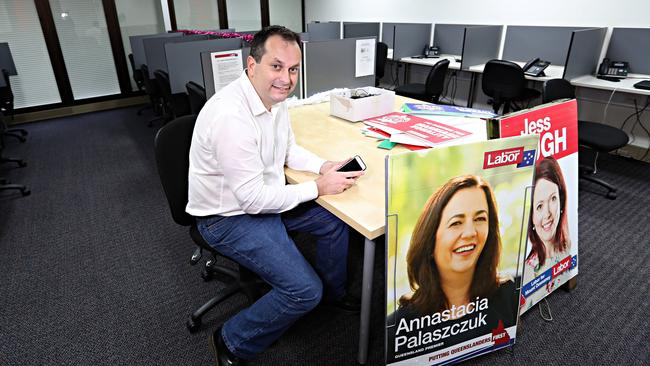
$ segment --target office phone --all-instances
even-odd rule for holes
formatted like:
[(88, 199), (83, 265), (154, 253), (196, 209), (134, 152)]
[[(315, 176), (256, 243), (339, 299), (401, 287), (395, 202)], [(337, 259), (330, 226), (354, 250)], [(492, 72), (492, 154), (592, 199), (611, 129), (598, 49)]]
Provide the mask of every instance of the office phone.
[(626, 78), (628, 74), (629, 70), (629, 63), (625, 61), (611, 61), (606, 57), (600, 65), (598, 69), (597, 77), (603, 79), (613, 81), (617, 81)]
[(430, 47), (427, 45), (425, 45), (423, 51), (423, 53), (424, 57), (429, 58), (435, 58), (439, 57), (440, 53), (439, 47), (435, 46)]
[(523, 68), (524, 74), (535, 77), (545, 76), (544, 70), (551, 64), (549, 61), (545, 61), (538, 58), (533, 58), (525, 64)]

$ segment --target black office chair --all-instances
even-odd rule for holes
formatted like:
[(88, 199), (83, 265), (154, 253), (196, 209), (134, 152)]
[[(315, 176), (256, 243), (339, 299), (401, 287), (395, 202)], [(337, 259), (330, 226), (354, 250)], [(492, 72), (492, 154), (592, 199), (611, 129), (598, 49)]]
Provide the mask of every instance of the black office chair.
[(413, 83), (400, 86), (395, 89), (395, 94), (416, 99), (428, 102), (438, 103), (444, 87), (444, 82), (448, 68), (450, 63), (448, 59), (444, 59), (439, 61), (433, 66), (428, 75), (425, 84)]
[(503, 114), (509, 113), (511, 109), (516, 110), (523, 108), (516, 103), (522, 103), (539, 97), (541, 93), (537, 90), (526, 87), (526, 81), (523, 69), (515, 63), (509, 61), (493, 59), (486, 63), (482, 77), (482, 91), (489, 97), (488, 104), (492, 104), (494, 112), (498, 114), (503, 105)]
[[(139, 91), (144, 91), (144, 78), (142, 70), (135, 68), (134, 56), (131, 52), (128, 56), (129, 62), (131, 66), (133, 79)], [(137, 115), (141, 115), (144, 110), (152, 108), (152, 105), (147, 105), (137, 110)]]
[(154, 113), (156, 117), (148, 121), (148, 125), (149, 127), (153, 126), (153, 122), (157, 121), (162, 119), (162, 108), (163, 102), (161, 94), (159, 89), (158, 84), (155, 79), (149, 77), (149, 73), (148, 66), (143, 63), (140, 68), (143, 76), (143, 83), (146, 94), (149, 96), (151, 106)]
[(186, 83), (186, 88), (188, 93), (190, 108), (190, 113), (198, 115), (200, 111), (206, 102), (207, 101), (206, 96), (205, 88), (194, 82), (190, 81), (191, 82)]
[[(0, 111), (5, 115), (11, 115), (12, 121), (14, 117), (14, 95), (11, 87), (11, 83), (9, 73), (6, 69), (2, 69), (1, 72), (6, 85), (0, 89)], [(25, 136), (29, 135), (25, 129), (15, 128), (8, 129), (5, 119), (2, 121), (4, 129), (2, 136), (10, 136), (15, 138), (22, 142), (26, 142)]]
[(385, 67), (387, 59), (388, 49), (388, 44), (381, 42), (377, 42), (376, 47), (376, 56), (375, 63), (376, 61), (375, 74), (376, 79), (375, 82), (375, 86), (379, 86), (380, 82), (380, 79), (384, 77), (385, 73)]
[(194, 265), (199, 262), (203, 250), (207, 250), (213, 256), (212, 260), (207, 262), (202, 276), (206, 281), (218, 275), (226, 280), (227, 286), (219, 291), (217, 295), (204, 304), (191, 314), (186, 325), (191, 332), (198, 330), (201, 324), (201, 318), (208, 311), (237, 292), (242, 291), (247, 297), (251, 303), (264, 294), (259, 286), (258, 277), (243, 266), (239, 266), (239, 272), (216, 264), (216, 256), (220, 254), (205, 241), (199, 232), (194, 218), (185, 211), (188, 200), (188, 185), (189, 153), (194, 125), (197, 115), (186, 115), (172, 121), (161, 128), (157, 133), (154, 144), (156, 161), (159, 175), (169, 206), (173, 219), (177, 224), (189, 227), (190, 236), (194, 242), (198, 246), (191, 258), (190, 263)]
[[(26, 186), (18, 184), (11, 184), (5, 177), (0, 177), (0, 191), (9, 190), (19, 190), (23, 196), (28, 196), (31, 192)], [(2, 153), (4, 148), (4, 143), (0, 142), (0, 163), (16, 163), (20, 167), (24, 167), (28, 164), (21, 159), (4, 157)], [(0, 133), (4, 133), (4, 115), (0, 110)]]
[(170, 81), (168, 73), (162, 70), (155, 70), (154, 74), (163, 102), (163, 120), (166, 122), (173, 119), (190, 113), (188, 97), (186, 93), (182, 93), (172, 94)]
[[(622, 130), (618, 128), (604, 124), (578, 120), (578, 140), (580, 145), (587, 147), (595, 152), (595, 156), (593, 162), (593, 166), (580, 166), (580, 177), (586, 180), (602, 186), (607, 189), (606, 197), (610, 199), (615, 199), (617, 195), (617, 189), (608, 183), (594, 176), (597, 172), (597, 161), (599, 153), (607, 153), (623, 147), (628, 143), (629, 139), (628, 135)], [(567, 80), (561, 79), (553, 79), (545, 82), (543, 89), (543, 102), (546, 103), (554, 100), (566, 98), (575, 98), (575, 92), (573, 87)]]

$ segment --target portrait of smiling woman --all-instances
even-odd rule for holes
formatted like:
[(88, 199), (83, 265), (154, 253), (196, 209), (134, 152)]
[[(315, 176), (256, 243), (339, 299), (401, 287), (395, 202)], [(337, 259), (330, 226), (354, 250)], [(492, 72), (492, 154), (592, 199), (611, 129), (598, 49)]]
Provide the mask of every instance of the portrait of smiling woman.
[[(502, 321), (505, 327), (514, 325), (517, 312), (518, 296), (513, 281), (500, 278), (498, 271), (501, 249), (498, 210), (491, 186), (482, 177), (474, 175), (464, 175), (450, 179), (429, 197), (415, 225), (406, 257), (408, 278), (412, 293), (404, 295), (399, 299), (399, 309), (389, 316), (389, 324), (398, 324), (403, 319), (409, 320), (446, 311), (449, 316), (444, 325), (479, 318), (477, 309), (481, 301), (488, 305), (482, 309), (484, 323), (476, 321), (473, 329), (443, 340), (448, 345), (489, 333)], [(399, 326), (394, 334), (389, 334), (389, 345), (394, 344), (395, 335), (401, 331)], [(389, 357), (396, 351), (389, 348)]]

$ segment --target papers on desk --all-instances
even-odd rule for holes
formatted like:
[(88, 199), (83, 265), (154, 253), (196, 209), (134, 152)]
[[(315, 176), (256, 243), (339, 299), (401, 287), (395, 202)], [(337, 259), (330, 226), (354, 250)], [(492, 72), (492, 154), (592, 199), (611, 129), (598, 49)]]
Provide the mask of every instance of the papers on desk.
[(392, 142), (421, 147), (429, 147), (440, 146), (461, 138), (472, 135), (472, 132), (452, 125), (398, 112), (394, 112), (388, 114), (366, 120), (363, 122), (370, 127), (363, 131), (366, 136), (382, 139), (388, 139)]
[(491, 111), (464, 107), (452, 106), (429, 103), (405, 103), (402, 107), (402, 112), (411, 114), (434, 115), (441, 115), (456, 116), (478, 118), (492, 118), (497, 115)]

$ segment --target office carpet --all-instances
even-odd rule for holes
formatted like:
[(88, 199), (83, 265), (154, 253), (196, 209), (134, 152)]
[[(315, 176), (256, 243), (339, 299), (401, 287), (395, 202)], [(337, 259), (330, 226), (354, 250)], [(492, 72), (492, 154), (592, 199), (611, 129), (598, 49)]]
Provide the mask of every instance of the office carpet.
[[(189, 266), (189, 258), (194, 248), (186, 229), (173, 223), (156, 173), (153, 152), (153, 139), (156, 129), (145, 127), (149, 115), (137, 116), (135, 107), (28, 124), (30, 136), (24, 145), (8, 139), (5, 154), (23, 156), (30, 164), (24, 169), (0, 166), (0, 175), (28, 185), (33, 193), (26, 198), (12, 192), (0, 192), (0, 365), (208, 365), (213, 361), (207, 347), (208, 332), (247, 304), (243, 295), (236, 295), (208, 314), (200, 331), (191, 335), (184, 326), (187, 316), (221, 287), (219, 281), (205, 282), (200, 278), (200, 266)], [(614, 202), (601, 197), (599, 188), (584, 182), (580, 196), (580, 271), (577, 288), (573, 292), (557, 291), (548, 298), (554, 322), (543, 321), (535, 307), (523, 316), (515, 347), (471, 360), (465, 364), (650, 365), (650, 323), (647, 318), (650, 311), (650, 230), (648, 210), (650, 203), (650, 164), (605, 155), (600, 163), (602, 177), (619, 187), (619, 197)], [(282, 338), (251, 364), (256, 365), (355, 365), (359, 318), (321, 306), (295, 324)], [(369, 365), (383, 365), (383, 281), (384, 255), (380, 241), (376, 255)], [(362, 252), (361, 237), (354, 235), (349, 260), (352, 293), (359, 294)], [(300, 235), (296, 240), (309, 259), (313, 254), (310, 237)]]

